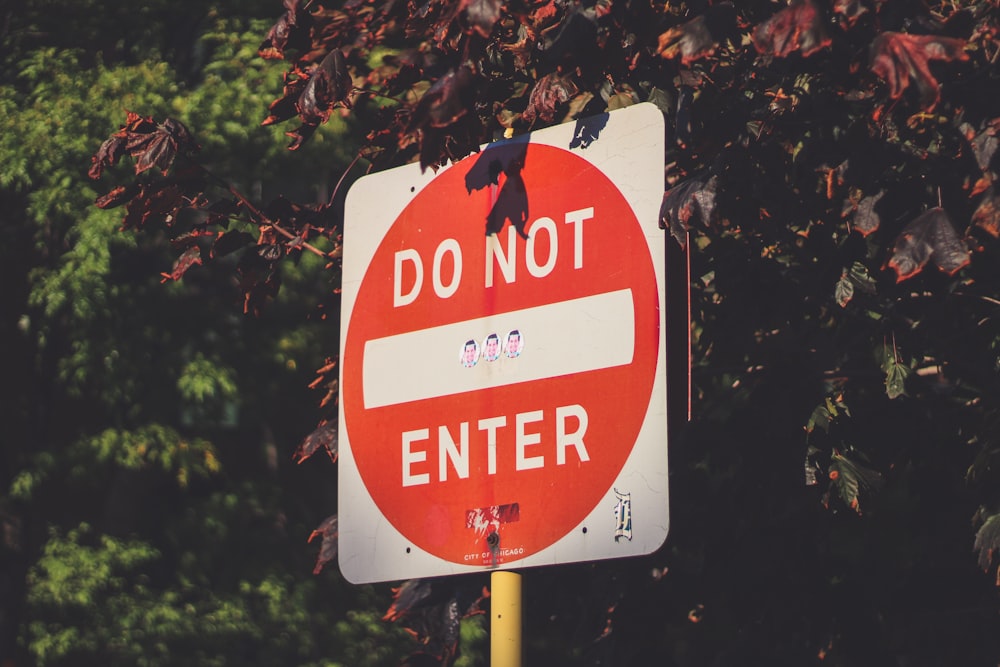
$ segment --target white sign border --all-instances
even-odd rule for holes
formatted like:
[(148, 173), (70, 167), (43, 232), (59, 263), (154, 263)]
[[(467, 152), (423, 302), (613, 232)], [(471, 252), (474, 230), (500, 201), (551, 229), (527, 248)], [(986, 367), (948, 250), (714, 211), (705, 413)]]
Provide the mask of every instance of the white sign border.
[[(661, 111), (654, 104), (642, 103), (583, 121), (600, 130), (598, 138), (585, 147), (571, 148), (579, 123), (568, 123), (530, 133), (528, 141), (568, 150), (595, 166), (616, 185), (635, 213), (645, 237), (657, 282), (660, 336), (656, 370), (647, 413), (632, 451), (611, 487), (578, 526), (552, 545), (523, 559), (507, 558), (495, 568), (458, 565), (423, 551), (397, 531), (381, 513), (364, 484), (353, 457), (341, 400), (339, 411), (338, 512), (339, 516), (338, 559), (343, 577), (356, 584), (540, 566), (650, 554), (664, 544), (669, 528), (667, 434), (664, 234), (658, 223), (663, 190), (664, 121)], [(356, 297), (371, 258), (396, 219), (419, 192), (450, 166), (422, 171), (416, 163), (362, 177), (351, 187), (345, 202), (340, 354), (343, 359), (347, 330), (356, 306)], [(615, 489), (630, 496), (631, 539), (611, 537), (619, 499)], [(503, 143), (485, 145), (487, 150)], [(508, 141), (525, 141), (525, 136)], [(341, 388), (344, 381), (341, 362)]]

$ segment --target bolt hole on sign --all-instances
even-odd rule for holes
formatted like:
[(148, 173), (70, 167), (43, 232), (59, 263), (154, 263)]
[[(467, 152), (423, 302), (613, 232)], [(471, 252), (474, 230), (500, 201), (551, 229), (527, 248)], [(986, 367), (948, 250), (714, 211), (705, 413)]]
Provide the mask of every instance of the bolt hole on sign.
[(340, 568), (350, 582), (361, 583), (632, 556), (654, 552), (667, 537), (668, 519), (664, 272), (665, 239), (657, 218), (663, 191), (664, 122), (661, 112), (652, 104), (642, 104), (482, 147), (482, 151), (433, 172), (414, 164), (363, 177), (353, 185), (346, 200), (343, 266), (338, 504)]

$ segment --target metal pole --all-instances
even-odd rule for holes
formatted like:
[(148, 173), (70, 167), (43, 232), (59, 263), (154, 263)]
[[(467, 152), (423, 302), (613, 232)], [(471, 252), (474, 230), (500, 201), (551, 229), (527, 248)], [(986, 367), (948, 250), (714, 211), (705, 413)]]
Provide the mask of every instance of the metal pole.
[(522, 651), (521, 645), (522, 627), (521, 596), (522, 598), (521, 574), (507, 571), (493, 571), (491, 575), (491, 667), (520, 667)]

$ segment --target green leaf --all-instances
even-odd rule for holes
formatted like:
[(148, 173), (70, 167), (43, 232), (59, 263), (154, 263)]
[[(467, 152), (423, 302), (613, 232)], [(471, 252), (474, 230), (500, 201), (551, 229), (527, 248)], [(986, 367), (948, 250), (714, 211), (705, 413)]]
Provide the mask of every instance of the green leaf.
[(907, 379), (912, 372), (910, 368), (898, 362), (894, 357), (890, 356), (887, 361), (885, 385), (887, 394), (890, 399), (894, 399), (906, 394), (905, 384)]
[(878, 472), (851, 460), (834, 450), (831, 456), (829, 477), (842, 500), (851, 508), (860, 513), (859, 495), (863, 491), (867, 492), (875, 489), (882, 483), (882, 475)]
[(859, 262), (854, 262), (851, 266), (847, 276), (855, 287), (868, 294), (876, 294), (876, 284), (867, 267), (863, 264)]
[(876, 294), (876, 284), (866, 266), (859, 262), (853, 262), (849, 269), (844, 269), (835, 288), (835, 300), (843, 308), (854, 296), (857, 289), (867, 294)]
[(216, 450), (210, 442), (200, 438), (186, 439), (172, 428), (158, 424), (152, 424), (131, 431), (114, 429), (107, 429), (98, 435), (80, 442), (75, 448), (76, 455), (83, 457), (89, 454), (102, 463), (107, 463), (129, 470), (141, 470), (158, 469), (175, 478), (180, 487), (186, 486), (192, 477), (207, 478), (220, 471), (220, 464)]
[(671, 114), (676, 107), (676, 103), (665, 89), (653, 87), (650, 91), (647, 101), (657, 106), (664, 114)]
[(834, 294), (836, 302), (843, 308), (850, 302), (854, 295), (854, 285), (850, 279), (846, 269), (842, 274), (841, 278), (839, 279), (835, 288)]
[(994, 554), (1000, 546), (1000, 513), (989, 516), (977, 532), (974, 544), (974, 548), (978, 553), (978, 561), (979, 565), (984, 571), (988, 570), (992, 563)]
[(821, 428), (824, 432), (828, 432), (830, 423), (842, 413), (847, 416), (851, 416), (848, 407), (840, 395), (833, 397), (826, 397), (823, 402), (815, 407), (806, 425), (807, 434), (813, 432), (817, 427)]
[(819, 467), (813, 458), (821, 451), (817, 448), (811, 445), (807, 449), (804, 461), (804, 481), (806, 486), (813, 486), (818, 483), (817, 474), (819, 471)]
[(198, 353), (182, 370), (177, 382), (177, 387), (184, 400), (196, 403), (203, 403), (218, 399), (230, 399), (235, 397), (238, 391), (233, 370)]

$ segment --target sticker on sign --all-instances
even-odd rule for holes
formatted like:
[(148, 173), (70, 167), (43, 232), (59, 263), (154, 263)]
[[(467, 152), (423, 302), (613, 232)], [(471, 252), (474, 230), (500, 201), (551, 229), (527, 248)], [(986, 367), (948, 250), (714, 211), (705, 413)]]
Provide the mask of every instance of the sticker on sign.
[(341, 339), (339, 504), (339, 564), (346, 579), (360, 583), (631, 556), (652, 552), (662, 544), (668, 531), (667, 438), (665, 368), (664, 237), (657, 220), (663, 189), (664, 122), (656, 106), (643, 104), (484, 147), (481, 152), (434, 172), (410, 165), (361, 178), (348, 193), (345, 212)]

